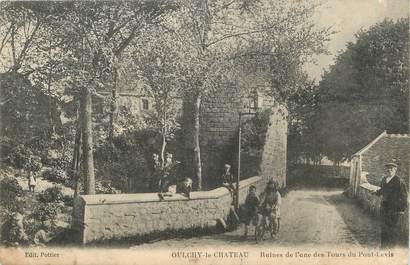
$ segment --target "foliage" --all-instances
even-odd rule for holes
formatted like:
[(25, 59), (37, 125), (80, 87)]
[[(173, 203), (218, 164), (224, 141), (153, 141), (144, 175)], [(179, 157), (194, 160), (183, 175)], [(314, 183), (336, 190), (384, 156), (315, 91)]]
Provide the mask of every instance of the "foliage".
[(61, 187), (57, 186), (53, 186), (53, 187), (48, 188), (37, 195), (38, 197), (38, 201), (44, 203), (57, 203), (63, 200), (64, 196), (61, 190)]
[(39, 150), (39, 154), (43, 163), (49, 167), (55, 168), (61, 170), (67, 170), (71, 164), (72, 154), (72, 146), (73, 136), (74, 132), (72, 126), (64, 126), (60, 131), (53, 135), (51, 139), (47, 139), (39, 140), (34, 147), (30, 147), (36, 150)]
[(244, 122), (242, 126), (242, 139), (241, 148), (242, 146), (241, 152), (252, 156), (260, 158), (262, 154), (265, 142), (265, 138), (267, 130), (269, 126), (269, 121), (271, 113), (270, 110), (268, 110), (261, 113), (259, 113), (250, 119)]
[(319, 163), (322, 157), (322, 150), (324, 147), (318, 139), (316, 135), (316, 130), (314, 126), (316, 122), (316, 117), (319, 107), (319, 95), (318, 86), (306, 80), (305, 85), (296, 91), (289, 98), (287, 106), (290, 114), (288, 140), (287, 156), (290, 163), (307, 162), (312, 162)]
[(395, 22), (386, 20), (356, 34), (356, 43), (349, 43), (344, 51), (336, 58), (336, 62), (324, 76), (319, 85), (320, 101), (320, 108), (315, 118), (316, 122), (314, 127), (318, 137), (325, 147), (322, 152), (333, 161), (340, 161), (348, 158), (355, 152), (364, 146), (384, 130), (397, 133), (408, 132), (409, 85), (408, 81), (409, 71), (409, 52), (408, 19), (402, 19)]
[(23, 231), (22, 220), (22, 215), (17, 213), (18, 214), (14, 213), (14, 214), (7, 215), (6, 219), (2, 221), (4, 221), (1, 226), (1, 239), (4, 243), (9, 244), (17, 244), (26, 243), (28, 242), (28, 238), (24, 230)]
[(42, 177), (46, 180), (57, 183), (60, 183), (65, 184), (68, 179), (68, 177), (65, 171), (59, 169), (53, 168), (46, 168), (42, 173)]
[(19, 144), (12, 149), (11, 148), (8, 158), (9, 163), (14, 167), (18, 169), (26, 169), (28, 166), (29, 160), (32, 153), (30, 150), (23, 145)]
[[(263, 150), (266, 142), (265, 139), (267, 131), (270, 125), (270, 120), (271, 110), (265, 110), (250, 118), (243, 117), (244, 121), (242, 125), (241, 148), (241, 178), (245, 178), (254, 176), (260, 174), (260, 170), (259, 166), (261, 162)], [(237, 152), (237, 144), (235, 140), (235, 143), (232, 145), (231, 152)], [(237, 165), (237, 158), (232, 164), (236, 169)]]
[(26, 216), (28, 217), (24, 218), (24, 227), (26, 234), (27, 232), (28, 237), (30, 240), (34, 239), (35, 234), (41, 229), (44, 229), (44, 227), (41, 221), (35, 219), (30, 216)]
[[(17, 145), (16, 143), (25, 144), (47, 133), (48, 129), (47, 120), (43, 118), (48, 116), (48, 110), (43, 106), (47, 106), (47, 97), (37, 88), (31, 85), (30, 81), (24, 76), (13, 72), (11, 73), (0, 74), (0, 94), (3, 102), (0, 106), (2, 121), (1, 133), (2, 137), (9, 137)], [(53, 113), (57, 113), (56, 109)]]
[[(121, 180), (116, 179), (115, 185), (112, 184), (112, 182), (101, 181), (97, 181), (96, 184), (96, 193), (99, 194), (118, 194), (122, 192), (118, 189), (113, 186), (120, 186), (122, 189), (126, 189), (127, 185), (127, 181), (126, 179), (121, 181)], [(70, 203), (70, 201), (67, 201), (67, 203)], [(125, 180), (125, 184), (123, 183)]]
[(21, 212), (22, 210), (23, 203), (20, 198), (24, 195), (22, 187), (19, 184), (16, 178), (6, 177), (0, 181), (0, 198), (1, 206), (5, 209), (10, 212)]
[(144, 40), (142, 44), (145, 48), (136, 51), (134, 55), (134, 64), (138, 70), (137, 75), (145, 82), (144, 91), (148, 97), (153, 98), (153, 107), (152, 111), (148, 111), (144, 116), (148, 126), (159, 133), (163, 139), (160, 154), (161, 164), (164, 168), (165, 158), (165, 149), (168, 142), (174, 138), (176, 132), (180, 127), (178, 119), (180, 109), (182, 104), (180, 87), (182, 74), (181, 73), (181, 43), (173, 39), (171, 34), (163, 34), (160, 37), (158, 31), (151, 31), (144, 35)]
[[(63, 200), (65, 206), (73, 207), (74, 203), (74, 197), (69, 195), (64, 195), (62, 199), (62, 202)], [(114, 193), (113, 191), (112, 193)]]
[(53, 228), (55, 225), (55, 220), (57, 216), (60, 205), (57, 203), (44, 202), (40, 202), (36, 204), (35, 204), (31, 214), (30, 214), (29, 218), (31, 218), (41, 223), (43, 227), (49, 224), (45, 222), (49, 222)]
[(96, 149), (95, 155), (96, 169), (96, 175), (101, 181), (97, 188), (103, 193), (108, 193), (112, 191), (116, 193), (114, 189), (118, 189), (124, 192), (129, 191), (129, 184), (136, 188), (131, 188), (131, 191), (137, 191), (142, 192), (147, 191), (148, 185), (148, 179), (151, 170), (150, 161), (153, 152), (158, 149), (158, 135), (153, 131), (146, 129), (139, 129), (141, 130), (128, 131), (114, 137), (113, 141), (114, 147), (112, 148), (107, 145), (103, 145)]
[(36, 173), (40, 171), (42, 167), (41, 158), (38, 156), (31, 155), (29, 160), (27, 164), (25, 169), (34, 173)]
[[(254, 88), (245, 84), (248, 79), (243, 73), (251, 72), (269, 83), (266, 93), (285, 101), (289, 93), (297, 88), (303, 77), (301, 66), (315, 53), (321, 53), (331, 30), (315, 28), (311, 18), (316, 6), (309, 1), (250, 1), (246, 0), (230, 1), (187, 1), (146, 0), (140, 1), (102, 2), (97, 1), (53, 2), (1, 2), (0, 29), (2, 36), (0, 51), (2, 77), (0, 86), (2, 90), (1, 114), (11, 126), (3, 126), (0, 141), (6, 158), (16, 143), (22, 143), (27, 150), (40, 157), (43, 164), (66, 172), (71, 166), (71, 148), (80, 146), (73, 138), (78, 103), (83, 96), (80, 92), (84, 89), (92, 94), (92, 100), (104, 98), (102, 105), (109, 105), (109, 122), (105, 114), (92, 116), (97, 123), (95, 132), (82, 130), (93, 135), (96, 141), (98, 174), (105, 177), (111, 175), (113, 186), (126, 186), (131, 175), (138, 176), (150, 171), (152, 153), (160, 153), (163, 167), (165, 150), (170, 142), (174, 141), (180, 127), (178, 118), (179, 96), (194, 104), (194, 121), (199, 124), (201, 101), (223, 89), (230, 83), (240, 93)], [(141, 82), (145, 94), (155, 100), (154, 111), (145, 116), (143, 126), (135, 126), (134, 121), (128, 122), (128, 114), (117, 108), (118, 92), (125, 86), (141, 88)], [(140, 129), (139, 137), (148, 131), (155, 135), (155, 143), (146, 148), (130, 139)], [(125, 74), (136, 73), (133, 84), (125, 84)], [(201, 165), (199, 140), (196, 147), (196, 166)], [(90, 161), (91, 152), (81, 157), (86, 161)], [(95, 172), (91, 161), (86, 168), (91, 172)], [(199, 138), (200, 129), (197, 125), (195, 137)], [(255, 65), (261, 66), (263, 74), (257, 71)], [(133, 151), (124, 151), (123, 143)], [(108, 135), (109, 141), (103, 139)]]

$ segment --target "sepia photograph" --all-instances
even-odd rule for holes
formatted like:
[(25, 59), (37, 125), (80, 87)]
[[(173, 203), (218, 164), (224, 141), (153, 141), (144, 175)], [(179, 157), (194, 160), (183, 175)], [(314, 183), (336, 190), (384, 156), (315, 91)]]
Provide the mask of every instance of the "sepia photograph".
[(16, 1), (0, 0), (0, 265), (49, 264), (80, 265), (145, 264), (409, 264), (409, 174), (410, 170), (409, 97), (409, 0), (128, 0)]

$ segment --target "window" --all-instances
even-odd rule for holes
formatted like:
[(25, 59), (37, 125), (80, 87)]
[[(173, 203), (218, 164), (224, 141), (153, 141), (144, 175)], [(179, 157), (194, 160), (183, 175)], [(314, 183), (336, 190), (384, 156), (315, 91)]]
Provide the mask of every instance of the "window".
[(149, 103), (148, 99), (142, 99), (142, 109), (144, 110), (148, 110), (149, 108)]

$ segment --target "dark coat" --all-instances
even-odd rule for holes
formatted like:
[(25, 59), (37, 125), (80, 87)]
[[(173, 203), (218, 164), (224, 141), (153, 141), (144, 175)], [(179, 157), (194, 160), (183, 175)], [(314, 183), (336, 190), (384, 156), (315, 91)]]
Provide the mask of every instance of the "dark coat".
[(234, 179), (233, 175), (229, 172), (228, 173), (224, 173), (222, 176), (222, 184), (225, 183), (231, 184), (234, 183)]
[(260, 201), (257, 195), (251, 193), (247, 195), (245, 202), (245, 206), (247, 210), (249, 215), (252, 216), (256, 215), (258, 211), (258, 206), (259, 208)]
[(376, 194), (382, 196), (381, 209), (383, 214), (395, 213), (405, 211), (407, 207), (407, 189), (405, 184), (398, 176), (394, 176), (390, 181), (391, 182), (386, 183), (386, 176), (382, 179), (380, 187)]

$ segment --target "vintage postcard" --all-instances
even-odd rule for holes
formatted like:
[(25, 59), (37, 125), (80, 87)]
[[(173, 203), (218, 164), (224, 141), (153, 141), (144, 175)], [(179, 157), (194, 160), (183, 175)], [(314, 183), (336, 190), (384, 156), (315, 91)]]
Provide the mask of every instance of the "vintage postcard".
[(409, 113), (409, 4), (407, 0), (245, 0), (3, 1), (0, 7), (0, 265), (47, 264), (75, 265), (154, 264), (408, 264), (409, 221), (408, 202), (410, 152)]

